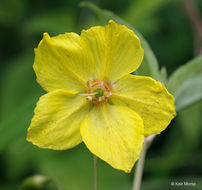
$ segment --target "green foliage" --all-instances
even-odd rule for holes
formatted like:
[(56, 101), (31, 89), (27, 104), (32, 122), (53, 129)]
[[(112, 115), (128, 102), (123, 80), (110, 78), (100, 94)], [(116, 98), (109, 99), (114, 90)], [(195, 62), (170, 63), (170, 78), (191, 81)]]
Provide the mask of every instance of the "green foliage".
[[(0, 150), (5, 149), (8, 145), (8, 144), (14, 140), (18, 137), (22, 135), (26, 130), (26, 128), (29, 124), (33, 114), (32, 112), (36, 101), (37, 101), (36, 97), (33, 102), (33, 100), (29, 100), (17, 109), (17, 108), (13, 110), (10, 114), (4, 117), (0, 123), (0, 134), (1, 132), (0, 139)], [(25, 141), (25, 136), (24, 139)]]
[(0, 3), (0, 23), (8, 26), (14, 24), (20, 20), (25, 12), (25, 8), (26, 4), (22, 1), (10, 0), (1, 0)]
[(200, 56), (190, 61), (186, 64), (182, 66), (173, 73), (169, 79), (167, 85), (169, 91), (175, 96), (176, 104), (176, 110), (179, 110), (202, 99), (202, 56)]
[(202, 56), (199, 56), (194, 59), (189, 61), (189, 62), (185, 64), (180, 67), (175, 71), (173, 73), (170, 77), (168, 81), (167, 86), (169, 90), (172, 94), (176, 94), (178, 90), (183, 84), (185, 82), (189, 79), (193, 77), (199, 76), (202, 75)]
[(166, 67), (162, 67), (160, 71), (160, 75), (161, 83), (162, 81), (165, 85), (167, 82), (168, 75), (167, 72)]
[(1, 135), (0, 142), (0, 150), (4, 148), (13, 140), (19, 136), (21, 136), (23, 132), (25, 132), (33, 114), (33, 110), (36, 102), (42, 93), (41, 88), (37, 85), (32, 67), (33, 57), (31, 53), (26, 53), (14, 59), (13, 63), (6, 72), (5, 76), (3, 79), (2, 91), (1, 96), (1, 112), (2, 118), (0, 122), (0, 131)]
[[(40, 175), (41, 185), (48, 190), (61, 189), (65, 190), (92, 189), (93, 185), (93, 170), (92, 165), (93, 159), (91, 154), (83, 144), (71, 150), (65, 151), (56, 151), (41, 149), (26, 141), (26, 132), (32, 117), (34, 108), (39, 97), (45, 93), (36, 82), (32, 66), (34, 59), (33, 47), (40, 41), (43, 32), (48, 32), (52, 35), (66, 32), (77, 31), (79, 27), (85, 28), (97, 24), (107, 24), (108, 20), (112, 19), (119, 23), (127, 26), (134, 31), (139, 37), (145, 52), (143, 63), (135, 74), (151, 76), (165, 84), (169, 92), (173, 94), (176, 100), (177, 118), (165, 132), (156, 138), (147, 155), (143, 185), (142, 190), (153, 189), (158, 190), (169, 188), (170, 180), (177, 181), (190, 181), (191, 176), (197, 183), (196, 189), (201, 189), (202, 185), (200, 181), (202, 167), (201, 158), (202, 120), (201, 116), (202, 110), (202, 56), (192, 59), (191, 55), (192, 49), (191, 38), (186, 18), (181, 13), (181, 6), (180, 1), (171, 1), (157, 0), (111, 1), (102, 5), (113, 4), (114, 10), (118, 10), (116, 14), (87, 2), (81, 3), (82, 8), (78, 9), (77, 5), (79, 1), (51, 1), (45, 0), (41, 2), (18, 0), (2, 0), (0, 6), (1, 50), (0, 58), (1, 64), (0, 125), (0, 190), (12, 190), (24, 187), (34, 182), (35, 175)], [(130, 190), (132, 185), (132, 176), (112, 168), (101, 160), (98, 160), (98, 188), (105, 190)], [(190, 61), (185, 64), (180, 57)], [(162, 21), (167, 27), (163, 29)], [(182, 28), (178, 32), (178, 26)], [(151, 48), (149, 44), (156, 48)]]
[[(52, 151), (40, 151), (40, 161), (42, 168), (41, 167), (42, 172), (58, 181), (63, 189), (69, 189), (73, 190), (82, 189), (92, 189), (93, 185), (92, 183), (93, 177), (93, 164), (92, 166), (93, 159), (92, 155), (83, 144), (73, 149), (58, 154)], [(112, 190), (121, 190), (129, 184), (129, 188), (131, 184), (128, 176), (123, 172), (118, 171), (113, 169), (105, 163), (99, 159), (98, 164), (98, 184), (101, 189)], [(46, 159), (47, 155), (49, 158), (48, 160)]]
[(202, 75), (201, 75), (197, 77), (194, 77), (184, 82), (182, 86), (180, 87), (175, 96), (176, 104), (176, 110), (179, 110), (187, 106), (188, 105), (192, 104), (202, 99)]
[(130, 5), (123, 16), (123, 18), (133, 25), (136, 28), (141, 31), (145, 31), (144, 32), (143, 34), (147, 34), (148, 35), (149, 33), (156, 32), (157, 29), (158, 31), (159, 21), (159, 20), (154, 13), (161, 9), (168, 4), (171, 0), (166, 0), (168, 1), (162, 0), (149, 0), (151, 1), (145, 0), (138, 0), (136, 1), (131, 1), (131, 3)]
[(39, 175), (36, 175), (29, 177), (26, 179), (25, 179), (20, 188), (22, 190), (49, 190), (45, 187), (50, 183), (51, 179), (45, 176)]
[(197, 149), (200, 144), (200, 140), (202, 137), (202, 120), (201, 116), (202, 110), (202, 101), (199, 101), (185, 108), (179, 112), (178, 116), (178, 120), (180, 124), (181, 129), (186, 140), (186, 145), (187, 149)]
[(75, 18), (75, 14), (72, 10), (64, 9), (65, 10), (58, 9), (60, 10), (48, 11), (50, 12), (41, 13), (32, 18), (28, 20), (24, 26), (24, 30), (27, 34), (32, 35), (41, 33), (48, 32), (52, 35), (57, 35), (58, 33), (62, 33), (74, 31), (75, 29), (75, 25), (76, 21)]
[[(18, 109), (25, 104), (26, 104), (27, 99), (36, 98), (36, 95), (40, 95), (42, 91), (38, 84), (36, 83), (35, 79), (35, 75), (32, 66), (34, 58), (33, 57), (33, 50), (30, 54), (30, 52), (25, 52), (18, 56), (12, 59), (10, 65), (4, 73), (2, 80), (3, 80), (1, 98), (2, 96), (1, 103), (1, 108), (2, 116), (7, 115), (9, 115), (13, 110)], [(15, 91), (15, 98), (13, 98), (14, 94), (13, 94)]]

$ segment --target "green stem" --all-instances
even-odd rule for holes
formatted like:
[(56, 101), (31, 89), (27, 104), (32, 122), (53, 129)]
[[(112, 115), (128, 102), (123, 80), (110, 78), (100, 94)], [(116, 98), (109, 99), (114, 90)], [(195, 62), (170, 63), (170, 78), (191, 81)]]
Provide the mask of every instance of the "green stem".
[(144, 166), (144, 162), (146, 154), (147, 149), (147, 145), (145, 141), (143, 144), (143, 148), (139, 159), (137, 163), (137, 165), (135, 171), (134, 179), (133, 184), (133, 190), (140, 190), (141, 186), (143, 172)]
[(94, 154), (94, 164), (93, 162), (94, 168), (94, 190), (97, 190), (97, 158)]

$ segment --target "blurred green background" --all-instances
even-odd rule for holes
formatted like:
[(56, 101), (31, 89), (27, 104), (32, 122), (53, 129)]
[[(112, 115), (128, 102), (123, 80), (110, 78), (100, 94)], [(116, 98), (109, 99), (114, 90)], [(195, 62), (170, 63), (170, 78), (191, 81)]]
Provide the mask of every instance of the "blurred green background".
[[(34, 49), (38, 44), (44, 32), (48, 32), (52, 36), (67, 32), (79, 32), (83, 29), (94, 25), (105, 24), (108, 17), (111, 13), (100, 10), (108, 9), (123, 19), (142, 34), (150, 45), (158, 61), (160, 70), (159, 78), (149, 72), (145, 72), (144, 68), (140, 69), (139, 74), (150, 75), (163, 82), (167, 85), (168, 78), (178, 68), (194, 58), (194, 32), (185, 11), (183, 1), (179, 0), (89, 0), (102, 9), (98, 10), (83, 6), (79, 7), (80, 0), (59, 0), (55, 1), (45, 0), (0, 0), (0, 7), (0, 190), (13, 190), (19, 189), (24, 180), (33, 175), (42, 175), (42, 186), (37, 189), (89, 190), (93, 188), (93, 158), (91, 154), (83, 144), (71, 150), (63, 151), (55, 151), (40, 149), (31, 144), (26, 142), (26, 132), (33, 114), (33, 110), (39, 97), (45, 93), (37, 83), (32, 67), (34, 60)], [(196, 186), (187, 189), (202, 189), (202, 108), (201, 95), (197, 100), (177, 112), (177, 116), (166, 130), (155, 139), (147, 154), (142, 189), (147, 190), (178, 189), (170, 186), (170, 181), (187, 182), (197, 182)], [(99, 159), (98, 164), (98, 190), (131, 190), (134, 169), (130, 175), (114, 169)], [(199, 84), (201, 79), (202, 69), (201, 65), (190, 75), (185, 72), (184, 77), (189, 75), (192, 80), (197, 75)], [(168, 89), (175, 94), (175, 83), (180, 82), (173, 79), (168, 85)], [(202, 13), (202, 2), (198, 0), (196, 3), (198, 11)], [(202, 63), (202, 57), (195, 62)], [(199, 94), (202, 88), (197, 88)], [(184, 92), (182, 88), (178, 94)], [(48, 179), (53, 180), (49, 184)], [(188, 93), (193, 91), (188, 89)]]

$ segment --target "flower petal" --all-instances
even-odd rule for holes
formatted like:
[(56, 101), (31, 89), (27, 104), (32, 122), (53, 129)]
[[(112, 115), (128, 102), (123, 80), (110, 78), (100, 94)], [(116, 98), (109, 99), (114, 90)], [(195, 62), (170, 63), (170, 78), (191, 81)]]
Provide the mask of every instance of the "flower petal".
[(39, 44), (38, 48), (35, 49), (35, 59), (34, 68), (37, 78), (37, 80), (43, 88), (47, 91), (52, 91), (58, 89), (63, 89), (67, 90), (71, 92), (78, 92), (83, 91), (85, 85), (89, 77), (93, 76), (94, 68), (94, 64), (89, 52), (88, 48), (82, 40), (78, 34), (72, 33), (67, 33), (54, 37), (50, 37), (46, 32), (43, 38)]
[(81, 125), (81, 135), (84, 142), (90, 151), (94, 154), (108, 163), (115, 168), (123, 170), (126, 172), (130, 172), (135, 162), (139, 157), (144, 139), (144, 135), (142, 119), (132, 110), (126, 107), (118, 106), (113, 106), (108, 104), (103, 106), (95, 106), (87, 116)]
[(143, 120), (145, 136), (148, 136), (152, 134), (158, 134), (162, 131), (168, 126), (170, 122), (176, 115), (175, 110), (174, 101), (174, 97), (170, 94), (168, 92), (162, 83), (156, 81), (149, 77), (136, 76), (132, 75), (126, 75), (114, 84), (113, 89), (114, 89), (112, 101), (115, 104), (122, 105), (126, 105), (133, 109), (137, 113), (138, 113)]
[(81, 37), (89, 46), (94, 57), (94, 61), (96, 65), (95, 74), (97, 78), (108, 78), (113, 81), (117, 80), (119, 78), (124, 75), (132, 72), (136, 70), (140, 65), (142, 61), (144, 52), (140, 45), (140, 41), (133, 31), (129, 29), (123, 25), (120, 25), (111, 20), (110, 20), (108, 25), (104, 26), (100, 26), (92, 27), (90, 29), (82, 31)]
[(90, 109), (91, 105), (87, 103), (84, 97), (78, 95), (72, 94), (62, 90), (58, 90), (56, 91), (50, 92), (41, 97), (37, 104), (34, 116), (28, 129), (28, 133), (27, 140), (38, 146), (42, 148), (48, 148), (58, 150), (62, 150), (71, 148), (77, 145), (82, 142), (80, 131), (80, 126), (81, 122), (84, 118)]

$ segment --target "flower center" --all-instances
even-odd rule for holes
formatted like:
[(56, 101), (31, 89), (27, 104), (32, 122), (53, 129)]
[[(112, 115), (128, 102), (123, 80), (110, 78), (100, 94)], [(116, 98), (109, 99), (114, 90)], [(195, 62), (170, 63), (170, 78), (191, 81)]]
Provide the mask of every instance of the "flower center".
[(102, 105), (107, 103), (108, 101), (108, 100), (112, 94), (112, 88), (111, 84), (107, 81), (105, 80), (101, 80), (98, 79), (94, 80), (88, 80), (87, 85), (86, 92), (87, 98), (85, 98), (93, 104), (96, 105)]

